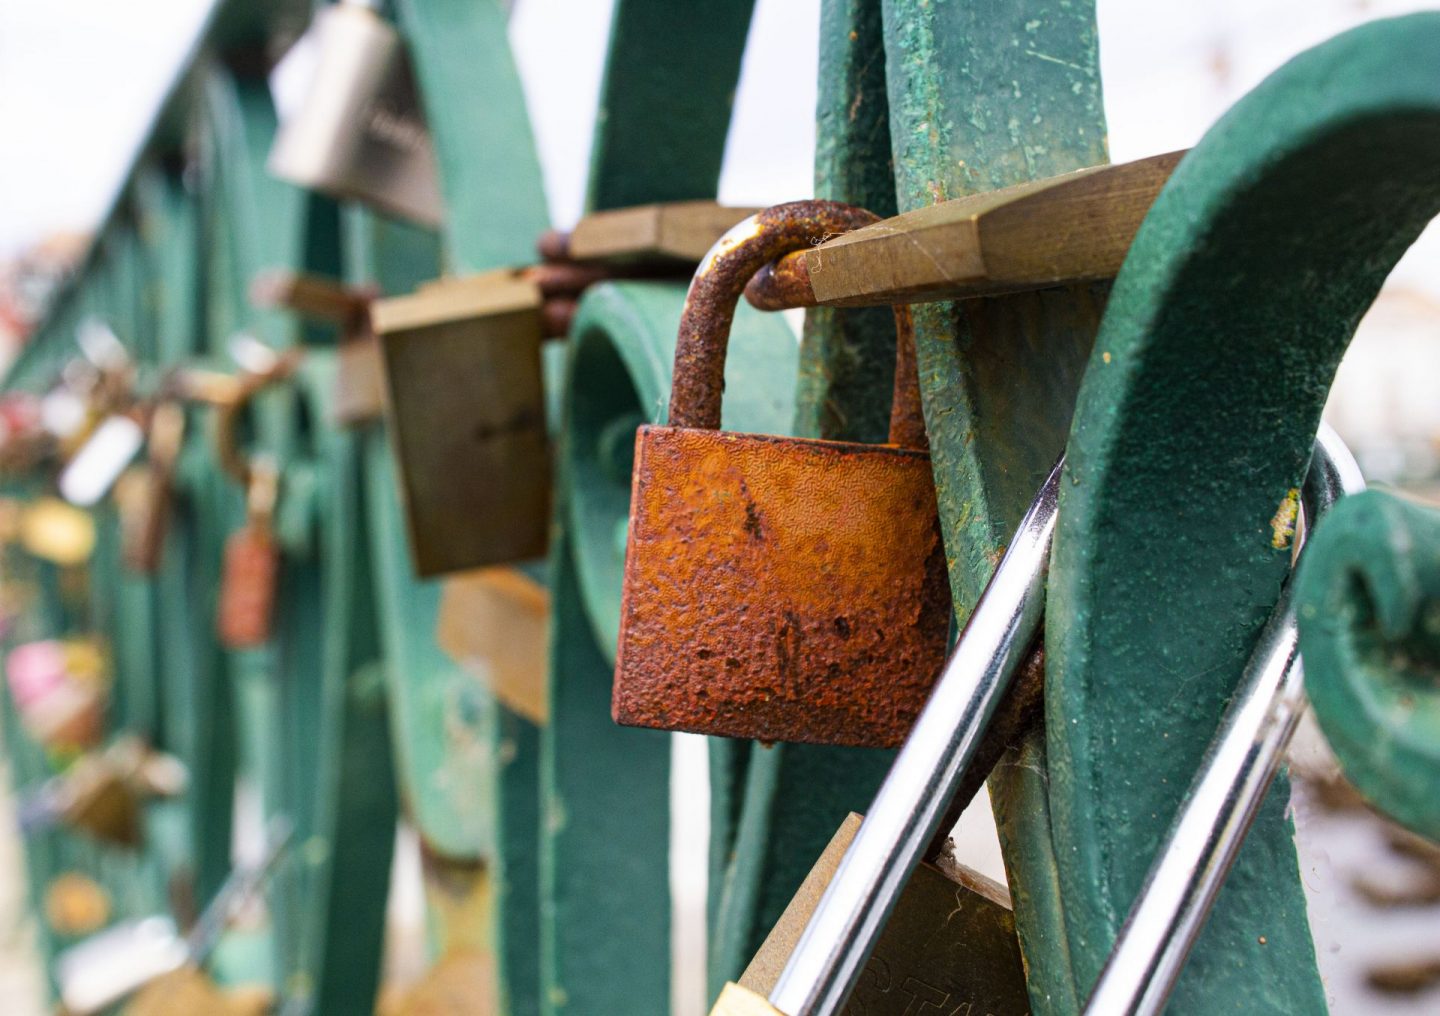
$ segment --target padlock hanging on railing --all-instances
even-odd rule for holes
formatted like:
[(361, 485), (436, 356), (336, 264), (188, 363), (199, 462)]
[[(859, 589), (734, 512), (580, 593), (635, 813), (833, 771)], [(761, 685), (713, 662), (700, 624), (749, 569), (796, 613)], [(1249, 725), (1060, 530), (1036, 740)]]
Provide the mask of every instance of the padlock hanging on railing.
[(216, 455), (222, 469), (245, 490), (246, 522), (226, 540), (217, 617), (217, 630), (221, 643), (229, 649), (255, 648), (269, 641), (280, 578), (281, 556), (273, 525), (282, 481), (279, 462), (265, 454), (244, 455), (238, 445), (239, 420), (252, 398), (268, 385), (288, 377), (298, 367), (303, 352), (296, 349), (279, 354), (257, 348), (254, 355), (265, 358), (244, 374), (244, 383), (236, 397), (220, 407), (215, 430)]
[[(984, 591), (929, 701), (767, 998), (743, 985), (728, 985), (711, 1013), (715, 1016), (830, 1016), (841, 1011), (951, 798), (963, 780), (985, 728), (1040, 625), (1046, 569), (1055, 526), (1062, 461), (1052, 471)], [(1103, 988), (1108, 999), (1090, 1012), (1157, 1012), (1174, 980), (1275, 770), (1297, 716), (1294, 618), (1284, 596), (1247, 672), (1247, 679), (1157, 862), (1170, 882), (1159, 896), (1141, 895), (1132, 914), (1129, 953)], [(1306, 486), (1307, 518), (1313, 523), (1339, 494), (1356, 485), (1353, 461), (1334, 434), (1323, 428)]]
[[(170, 918), (158, 915), (118, 924), (56, 955), (55, 977), (65, 1012), (74, 1016), (89, 1016), (105, 1011), (136, 994), (150, 991), (162, 980), (190, 970), (195, 977), (209, 955), (213, 952), (237, 905), (260, 891), (289, 847), (293, 828), (287, 819), (271, 820), (264, 854), (256, 865), (233, 870), (188, 934), (181, 936)], [(196, 997), (196, 985), (185, 985), (184, 998)], [(213, 997), (202, 991), (198, 995), (208, 1000)]]
[[(1224, 880), (1279, 768), (1306, 706), (1292, 581), (1287, 580), (1238, 688), (1156, 856), (1085, 1007), (1086, 1016), (1154, 1016), (1162, 1011)], [(1327, 510), (1341, 497), (1362, 491), (1366, 483), (1350, 451), (1330, 427), (1322, 423), (1302, 499), (1306, 539)], [(1296, 561), (1303, 550), (1303, 540), (1296, 548)]]
[(267, 165), (278, 178), (339, 198), (360, 200), (388, 213), (433, 227), (441, 224), (443, 213), (436, 160), (402, 37), (370, 4), (346, 0), (319, 9), (305, 38), (314, 46), (314, 72), (299, 108), (283, 119)]
[[(864, 968), (847, 1010), (874, 1016), (914, 1016), (915, 1012), (1001, 1016), (1024, 1016), (1030, 1009), (1023, 964), (1008, 888), (961, 864), (948, 853), (921, 861), (910, 874)], [(763, 999), (773, 989), (819, 901), (861, 825), (861, 816), (852, 814), (843, 823), (739, 979), (738, 988)]]
[(720, 431), (725, 354), (735, 306), (748, 280), (762, 265), (820, 238), (877, 221), (870, 212), (833, 202), (809, 201), (776, 206), (741, 222), (717, 242), (696, 273), (687, 296), (676, 349), (668, 424), (638, 429), (612, 715), (622, 724), (767, 740), (874, 745), (899, 745), (920, 710), (943, 663), (951, 606), (919, 394), (908, 308), (897, 308), (897, 364), (890, 444), (876, 445)]
[(552, 471), (541, 365), (541, 341), (566, 336), (583, 292), (601, 281), (625, 278), (674, 278), (688, 276), (699, 257), (726, 229), (753, 211), (696, 201), (613, 209), (586, 215), (570, 233), (547, 232), (536, 244), (542, 263), (426, 282), (413, 293), (376, 301), (371, 307), (400, 496), (416, 573), (425, 577), (540, 558), (548, 549)]

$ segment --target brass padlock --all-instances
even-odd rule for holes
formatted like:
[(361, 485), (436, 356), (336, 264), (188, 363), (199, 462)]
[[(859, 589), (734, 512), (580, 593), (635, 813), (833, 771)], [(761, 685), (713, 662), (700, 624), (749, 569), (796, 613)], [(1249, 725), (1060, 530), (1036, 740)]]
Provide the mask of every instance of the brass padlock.
[[(1024, 1016), (1030, 1009), (1020, 949), (1008, 892), (1005, 887), (945, 856), (918, 864), (889, 918), (843, 1012), (867, 1016), (913, 1016), (918, 1013), (933, 1013), (937, 1016)], [(763, 1007), (756, 1012), (775, 1012), (763, 998), (772, 990), (818, 902), (860, 826), (861, 816), (852, 813), (843, 823), (740, 978), (738, 990), (728, 990), (712, 1013), (746, 1013), (739, 1000)]]
[(546, 672), (549, 599), (546, 587), (514, 568), (491, 568), (456, 574), (444, 580), (436, 634), (438, 644), (458, 663), (481, 679), (496, 697), (509, 708), (542, 727), (548, 720)]
[(258, 454), (249, 460), (246, 482), (246, 523), (228, 538), (225, 546), (218, 606), (217, 633), (222, 644), (231, 649), (253, 648), (265, 644), (270, 638), (281, 564), (279, 546), (274, 534), (273, 519), (279, 492), (280, 472), (273, 458)]
[(60, 566), (75, 566), (88, 561), (95, 547), (96, 533), (94, 521), (88, 513), (57, 498), (43, 497), (36, 500), (25, 509), (20, 521), (20, 541), (25, 550), (33, 556)]
[(116, 497), (120, 521), (122, 558), (127, 567), (142, 574), (154, 574), (160, 567), (172, 506), (175, 474), (183, 444), (186, 425), (185, 411), (179, 403), (165, 400), (152, 410), (148, 426), (146, 463), (127, 472), (116, 486)]
[(271, 1000), (268, 990), (223, 990), (203, 971), (194, 965), (185, 965), (156, 979), (142, 988), (124, 1010), (125, 1016), (262, 1016), (270, 1010)]
[(874, 220), (870, 212), (818, 200), (777, 206), (739, 224), (715, 245), (692, 281), (680, 325), (668, 426), (641, 426), (637, 435), (613, 710), (619, 723), (764, 740), (895, 746), (903, 740), (943, 663), (951, 608), (929, 456), (926, 449), (908, 309), (897, 308), (897, 365), (890, 445), (873, 445), (719, 431), (727, 334), (738, 298), (750, 276), (777, 256)]
[(387, 391), (387, 412), (413, 561), (421, 577), (541, 557), (548, 546), (551, 470), (541, 372), (540, 288), (511, 270), (434, 283), (411, 295), (378, 301), (371, 307), (372, 323), (380, 341)]
[(315, 16), (310, 35), (317, 51), (314, 73), (301, 107), (281, 124), (268, 163), (270, 171), (282, 179), (338, 197), (363, 201), (388, 212), (431, 226), (439, 226), (443, 212), (435, 156), (400, 33), (369, 5), (352, 0), (324, 6)]
[(126, 847), (138, 847), (142, 841), (140, 794), (124, 772), (119, 771), (102, 756), (83, 758), (75, 763), (64, 779), (60, 819), (66, 824), (102, 841)]

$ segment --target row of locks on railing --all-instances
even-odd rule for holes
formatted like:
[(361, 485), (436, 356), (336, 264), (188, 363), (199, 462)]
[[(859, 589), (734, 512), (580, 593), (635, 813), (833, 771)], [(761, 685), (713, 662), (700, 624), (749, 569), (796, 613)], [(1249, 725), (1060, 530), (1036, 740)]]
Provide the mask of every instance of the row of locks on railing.
[[(1093, 10), (1059, 18), (1044, 61), (1000, 52), (1010, 21), (904, 2), (823, 5), (819, 198), (755, 210), (718, 206), (712, 197), (750, 4), (687, 12), (633, 0), (617, 3), (591, 179), (593, 209), (566, 233), (546, 229), (527, 126), (499, 6), (403, 0), (391, 15), (354, 2), (324, 7), (309, 31), (316, 68), (304, 103), (277, 123), (266, 80), (280, 16), (226, 3), (168, 105), (92, 258), (10, 376), (3, 417), (7, 731), (53, 984), (67, 1012), (346, 1014), (375, 1010), (396, 814), (418, 830), (432, 960), (423, 980), (379, 1002), (385, 1013), (653, 1013), (671, 1008), (670, 731), (710, 735), (706, 991), (717, 1015), (1312, 1011), (1325, 1007), (1277, 773), (1307, 702), (1360, 792), (1412, 831), (1437, 837), (1436, 518), (1430, 509), (1371, 492), (1319, 411), (1344, 343), (1393, 262), (1440, 203), (1432, 173), (1440, 131), (1440, 19), (1427, 15), (1365, 27), (1304, 54), (1258, 87), (1191, 152), (1094, 166), (1093, 108), (1066, 106), (1095, 88)], [(905, 146), (963, 107), (977, 74), (1034, 98), (1036, 140), (955, 142), (969, 128), (946, 122), (934, 178), (894, 205), (929, 156)], [(958, 864), (947, 834), (989, 777), (1010, 885)], [(775, 310), (810, 307), (801, 349)], [(233, 865), (232, 824), (260, 840)]]

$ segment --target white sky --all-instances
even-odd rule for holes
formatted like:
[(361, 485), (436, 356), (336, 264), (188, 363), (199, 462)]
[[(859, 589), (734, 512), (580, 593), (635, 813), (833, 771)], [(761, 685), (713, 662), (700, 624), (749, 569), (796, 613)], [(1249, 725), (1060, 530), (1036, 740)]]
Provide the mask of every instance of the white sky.
[[(209, 0), (0, 0), (0, 136), (7, 140), (0, 168), (0, 257), (55, 230), (89, 229), (107, 205), (134, 146)], [(1125, 159), (1190, 145), (1231, 102), (1289, 56), (1357, 22), (1432, 5), (1396, 0), (1100, 0), (1103, 68), (1114, 158)], [(737, 203), (766, 203), (805, 195), (810, 187), (818, 0), (760, 0), (722, 181), (722, 198)], [(518, 0), (510, 32), (526, 84), (555, 218), (562, 225), (578, 215), (610, 0)]]

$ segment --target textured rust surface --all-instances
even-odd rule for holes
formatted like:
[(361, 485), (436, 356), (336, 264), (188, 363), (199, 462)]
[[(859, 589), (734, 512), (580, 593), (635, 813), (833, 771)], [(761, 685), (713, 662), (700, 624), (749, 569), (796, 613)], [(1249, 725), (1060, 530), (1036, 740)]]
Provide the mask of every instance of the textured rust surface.
[(669, 414), (670, 425), (716, 430), (719, 426), (724, 364), (730, 327), (739, 298), (752, 276), (768, 263), (792, 251), (804, 250), (849, 231), (880, 220), (878, 216), (861, 208), (832, 201), (812, 200), (776, 205), (739, 222), (715, 244), (697, 269), (688, 291), (678, 333)]
[(620, 723), (758, 739), (858, 745), (897, 746), (907, 733), (943, 663), (950, 606), (928, 454), (896, 447), (746, 435), (670, 427), (643, 427), (638, 436), (613, 712)]
[(808, 262), (804, 251), (794, 251), (762, 267), (751, 279), (744, 290), (745, 299), (757, 309), (768, 311), (813, 307), (819, 305), (810, 278)]
[(868, 211), (833, 202), (808, 201), (768, 208), (736, 226), (716, 244), (697, 271), (686, 300), (677, 347), (669, 426), (640, 428), (637, 441), (613, 710), (620, 723), (765, 740), (891, 747), (903, 741), (942, 666), (950, 606), (914, 353), (913, 328), (909, 308), (897, 307), (897, 365), (889, 446), (718, 432), (721, 380), (733, 311), (750, 277), (771, 260), (877, 219)]

